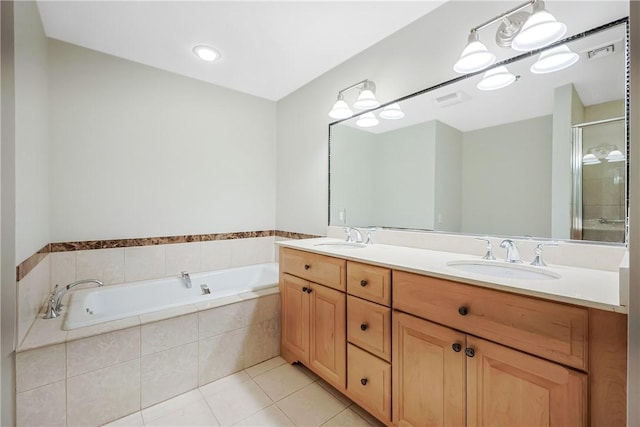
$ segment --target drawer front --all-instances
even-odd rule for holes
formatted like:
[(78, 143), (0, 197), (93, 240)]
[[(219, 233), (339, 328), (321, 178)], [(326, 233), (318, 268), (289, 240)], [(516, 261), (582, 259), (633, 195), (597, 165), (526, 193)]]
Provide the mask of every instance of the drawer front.
[(359, 346), (364, 349), (387, 361), (390, 361), (391, 355), (391, 309), (387, 307), (381, 306), (349, 295), (347, 298), (347, 337), (348, 341)]
[(393, 271), (393, 308), (487, 339), (583, 370), (587, 369), (588, 336), (588, 311), (582, 308), (488, 289), (446, 280), (397, 271)]
[(391, 412), (391, 365), (384, 361), (348, 343), (347, 354), (348, 352), (348, 371), (347, 388), (349, 396), (361, 406), (368, 411), (381, 420), (386, 422), (390, 422)]
[(280, 262), (280, 266), (283, 273), (286, 273), (336, 289), (346, 291), (346, 261), (341, 259), (326, 256), (287, 248), (282, 248)]
[(391, 269), (354, 262), (347, 262), (347, 293), (390, 307), (391, 301)]

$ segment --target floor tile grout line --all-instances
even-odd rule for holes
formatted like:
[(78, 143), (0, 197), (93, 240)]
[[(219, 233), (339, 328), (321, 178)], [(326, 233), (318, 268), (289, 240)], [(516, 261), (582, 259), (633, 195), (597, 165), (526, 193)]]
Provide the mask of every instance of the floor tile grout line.
[(199, 390), (200, 394), (204, 400), (207, 407), (211, 413), (218, 426), (222, 426), (222, 425), (216, 415), (208, 400), (204, 394), (204, 392), (198, 386), (198, 392)]

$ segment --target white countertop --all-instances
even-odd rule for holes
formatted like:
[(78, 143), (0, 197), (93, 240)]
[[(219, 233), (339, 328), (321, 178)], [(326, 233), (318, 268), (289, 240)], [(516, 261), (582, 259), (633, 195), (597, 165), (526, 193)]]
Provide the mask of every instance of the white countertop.
[(474, 260), (481, 260), (481, 256), (380, 244), (369, 245), (363, 248), (342, 248), (327, 246), (315, 246), (319, 243), (339, 243), (345, 241), (331, 238), (317, 238), (313, 239), (277, 241), (282, 246), (382, 266), (398, 270), (417, 273), (479, 286), (583, 306), (627, 314), (627, 307), (620, 305), (619, 274), (615, 272), (551, 264), (544, 268), (560, 275), (560, 279), (548, 280), (516, 279), (491, 276), (464, 272), (447, 265), (449, 261)]

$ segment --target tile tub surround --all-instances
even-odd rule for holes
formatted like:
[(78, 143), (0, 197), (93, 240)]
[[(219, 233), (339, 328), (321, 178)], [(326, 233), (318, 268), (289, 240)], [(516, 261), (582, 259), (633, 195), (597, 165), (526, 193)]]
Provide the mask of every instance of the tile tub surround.
[(51, 320), (37, 319), (16, 356), (17, 402), (18, 426), (60, 425), (77, 426), (101, 425), (151, 406), (279, 355), (280, 331), (280, 300), (277, 287), (263, 290), (170, 310), (142, 315), (70, 331), (61, 330), (63, 316)]

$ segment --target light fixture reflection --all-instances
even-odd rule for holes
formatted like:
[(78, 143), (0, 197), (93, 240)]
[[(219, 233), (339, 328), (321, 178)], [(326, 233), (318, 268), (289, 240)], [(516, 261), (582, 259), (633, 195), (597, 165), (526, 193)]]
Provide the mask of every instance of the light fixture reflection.
[(589, 165), (598, 164), (602, 163), (600, 161), (594, 154), (590, 153), (585, 155), (584, 154), (582, 161), (584, 165)]
[(478, 83), (477, 88), (484, 91), (487, 91), (499, 89), (506, 87), (515, 82), (516, 76), (509, 72), (505, 66), (499, 66), (484, 73), (482, 80)]
[(616, 149), (614, 150), (613, 150), (607, 155), (605, 159), (609, 162), (621, 162), (626, 160), (626, 158), (621, 151), (620, 151)]
[(468, 37), (468, 42), (461, 54), (460, 57), (453, 67), (454, 71), (458, 73), (465, 74), (479, 71), (486, 68), (494, 63), (496, 58), (494, 54), (488, 51), (487, 47), (483, 43), (479, 41), (479, 36), (477, 32), (473, 30)]
[(401, 109), (398, 103), (393, 103), (383, 108), (383, 110), (378, 114), (381, 118), (394, 120), (403, 118), (405, 114)]
[(356, 120), (356, 125), (360, 127), (366, 128), (371, 127), (378, 125), (379, 121), (376, 117), (372, 112), (368, 112), (359, 116), (357, 122)]
[(580, 59), (578, 53), (572, 52), (566, 45), (562, 45), (543, 51), (540, 55), (538, 60), (531, 66), (530, 70), (532, 73), (539, 74), (549, 73), (562, 70), (569, 67), (574, 64)]
[(548, 45), (560, 39), (566, 33), (567, 29), (565, 24), (557, 21), (545, 8), (544, 1), (538, 0), (533, 4), (533, 13), (527, 20), (520, 31), (513, 40), (511, 46), (514, 50), (521, 51), (528, 51), (538, 49)]

